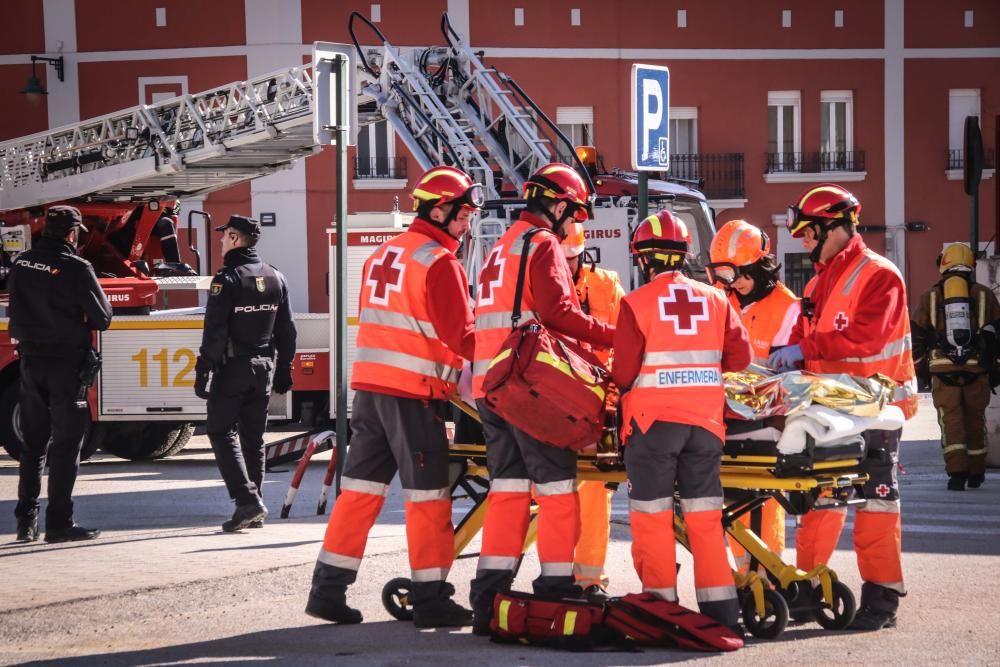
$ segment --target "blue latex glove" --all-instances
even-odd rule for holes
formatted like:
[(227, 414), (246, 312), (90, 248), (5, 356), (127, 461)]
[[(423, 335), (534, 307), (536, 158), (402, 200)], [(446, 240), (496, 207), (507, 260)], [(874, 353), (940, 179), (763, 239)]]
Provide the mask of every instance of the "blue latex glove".
[(768, 358), (768, 366), (772, 369), (778, 372), (792, 371), (797, 369), (797, 364), (803, 361), (804, 357), (800, 347), (798, 344), (786, 346), (770, 354)]

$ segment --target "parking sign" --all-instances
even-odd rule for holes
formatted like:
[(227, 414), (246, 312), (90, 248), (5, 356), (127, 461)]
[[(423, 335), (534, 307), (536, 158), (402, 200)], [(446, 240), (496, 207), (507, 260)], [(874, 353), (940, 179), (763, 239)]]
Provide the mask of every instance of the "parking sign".
[(631, 75), (631, 156), (633, 169), (644, 171), (656, 171), (667, 170), (669, 166), (669, 73), (668, 67), (633, 63)]

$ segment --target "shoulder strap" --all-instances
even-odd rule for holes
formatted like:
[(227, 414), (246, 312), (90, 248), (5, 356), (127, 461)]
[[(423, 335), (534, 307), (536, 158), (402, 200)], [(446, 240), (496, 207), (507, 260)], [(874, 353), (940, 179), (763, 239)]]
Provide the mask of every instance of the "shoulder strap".
[(522, 238), (522, 248), (517, 279), (513, 306), (511, 320), (512, 329), (516, 329), (521, 316), (521, 304), (528, 260), (530, 240), (538, 233), (544, 231), (548, 231), (543, 228), (537, 227), (526, 232)]

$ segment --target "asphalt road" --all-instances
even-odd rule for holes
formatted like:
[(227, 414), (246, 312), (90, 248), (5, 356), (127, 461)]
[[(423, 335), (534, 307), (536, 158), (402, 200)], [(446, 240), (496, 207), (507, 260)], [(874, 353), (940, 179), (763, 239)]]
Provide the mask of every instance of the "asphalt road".
[[(737, 655), (705, 655), (666, 650), (580, 654), (494, 644), (463, 631), (424, 631), (391, 619), (380, 603), (381, 588), (390, 578), (407, 575), (401, 491), (395, 486), (370, 541), (358, 584), (350, 590), (351, 601), (365, 613), (365, 624), (343, 628), (321, 624), (302, 612), (326, 519), (314, 510), (326, 462), (322, 456), (310, 466), (289, 520), (277, 519), (292, 470), (272, 471), (265, 488), (272, 515), (264, 529), (229, 535), (218, 530), (231, 509), (203, 436), (176, 459), (140, 465), (100, 456), (82, 466), (77, 495), (77, 522), (105, 529), (101, 540), (68, 545), (13, 544), (16, 465), (3, 455), (0, 464), (0, 663), (144, 665), (204, 664), (213, 662), (362, 665), (458, 664), (493, 665), (648, 665), (697, 660), (701, 662), (899, 664), (1000, 664), (1000, 579), (1000, 471), (995, 471), (980, 491), (946, 492), (932, 411), (926, 410), (907, 426), (902, 456), (904, 563), (909, 594), (902, 602), (899, 628), (872, 634), (833, 633), (811, 624), (791, 627), (776, 641), (751, 640)], [(621, 491), (614, 499), (614, 525), (608, 565), (614, 595), (640, 589), (630, 558), (626, 498)], [(860, 587), (851, 547), (850, 523), (831, 564), (852, 590)], [(475, 558), (456, 561), (451, 577), (464, 601), (475, 566)], [(681, 552), (681, 601), (694, 606), (689, 557)], [(530, 554), (515, 585), (526, 590), (539, 567)], [(794, 545), (794, 525), (789, 524), (789, 542)], [(457, 505), (456, 520), (465, 509)]]

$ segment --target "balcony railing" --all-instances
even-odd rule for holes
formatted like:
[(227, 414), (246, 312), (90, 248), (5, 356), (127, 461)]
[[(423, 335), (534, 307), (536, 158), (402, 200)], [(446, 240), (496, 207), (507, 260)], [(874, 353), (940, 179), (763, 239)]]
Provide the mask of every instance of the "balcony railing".
[(864, 151), (838, 151), (834, 152), (794, 152), (766, 153), (767, 164), (766, 173), (809, 173), (842, 171), (851, 172), (858, 172), (865, 171), (865, 156)]
[(406, 157), (372, 157), (370, 158), (355, 158), (354, 179), (406, 179)]
[[(946, 170), (964, 169), (964, 149), (949, 149)], [(984, 169), (995, 169), (996, 163), (994, 149), (986, 149), (984, 152)]]
[(745, 197), (744, 178), (744, 155), (740, 153), (706, 154), (670, 154), (670, 168), (668, 177), (698, 182), (703, 193), (710, 199), (732, 199)]

